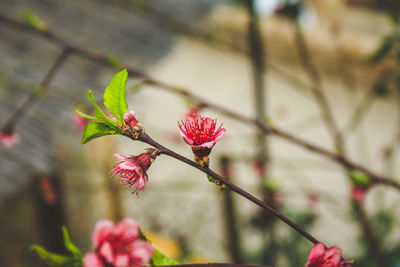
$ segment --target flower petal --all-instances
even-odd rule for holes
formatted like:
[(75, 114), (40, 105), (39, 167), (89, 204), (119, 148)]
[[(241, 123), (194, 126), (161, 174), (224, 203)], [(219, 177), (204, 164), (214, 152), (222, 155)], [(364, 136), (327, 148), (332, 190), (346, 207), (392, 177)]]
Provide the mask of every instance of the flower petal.
[(92, 234), (92, 240), (95, 247), (96, 248), (98, 248), (106, 239), (112, 232), (113, 228), (113, 224), (111, 221), (102, 219), (104, 220), (99, 220), (96, 224), (94, 230)]
[(138, 166), (137, 162), (129, 161), (123, 161), (119, 163), (119, 167), (123, 169), (131, 170), (135, 170), (139, 167)]
[(99, 253), (109, 264), (113, 263), (114, 259), (114, 254), (113, 249), (110, 243), (108, 242), (104, 242), (101, 246), (99, 252)]
[(86, 253), (83, 260), (83, 266), (86, 267), (104, 267), (103, 263), (99, 257), (98, 256), (98, 255), (92, 252), (88, 252), (90, 253)]
[(139, 231), (139, 227), (137, 223), (137, 222), (130, 218), (126, 218), (122, 220), (122, 221), (115, 225), (113, 233), (120, 240), (124, 242), (131, 242), (135, 241), (138, 237)]
[(339, 264), (340, 264), (342, 252), (341, 249), (335, 246), (326, 250), (324, 255), (324, 259), (338, 265)]
[(117, 153), (113, 153), (113, 157), (114, 156), (120, 159), (125, 159), (123, 160), (127, 159), (127, 157), (121, 154)]
[(139, 266), (143, 265), (147, 265), (150, 260), (152, 257), (154, 250), (154, 248), (148, 243), (144, 241), (139, 240), (139, 241), (134, 242), (131, 249), (131, 256), (135, 258), (138, 261), (140, 261), (140, 265)]
[(324, 255), (325, 249), (325, 245), (324, 247), (323, 243), (317, 243), (310, 251), (308, 258), (309, 262), (312, 263)]
[(124, 253), (119, 253), (116, 257), (114, 261), (114, 266), (117, 267), (130, 267), (129, 264), (130, 259), (128, 254)]

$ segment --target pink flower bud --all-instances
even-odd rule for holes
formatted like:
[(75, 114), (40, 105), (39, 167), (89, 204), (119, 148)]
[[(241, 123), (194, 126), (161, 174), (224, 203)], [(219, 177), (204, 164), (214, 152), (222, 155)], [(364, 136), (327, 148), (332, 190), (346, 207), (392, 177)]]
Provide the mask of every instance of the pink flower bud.
[(131, 128), (134, 128), (139, 122), (136, 113), (134, 111), (130, 111), (130, 112), (124, 114), (124, 120), (126, 124), (127, 125)]

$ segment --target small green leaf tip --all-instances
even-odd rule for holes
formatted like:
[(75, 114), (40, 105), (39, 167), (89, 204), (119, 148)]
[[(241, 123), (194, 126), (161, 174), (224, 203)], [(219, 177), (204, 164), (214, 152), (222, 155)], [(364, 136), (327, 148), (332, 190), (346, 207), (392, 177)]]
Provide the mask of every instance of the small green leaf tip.
[(78, 110), (75, 110), (76, 113), (80, 116), (86, 119), (91, 120), (96, 120), (96, 117), (83, 113)]
[(32, 245), (30, 249), (36, 252), (38, 256), (50, 266), (57, 267), (79, 267), (83, 266), (81, 260), (76, 259), (72, 257), (67, 256), (51, 252), (38, 245)]
[(152, 266), (156, 266), (173, 265), (180, 265), (180, 263), (168, 257), (155, 248), (154, 251), (150, 264)]
[(367, 186), (369, 185), (371, 181), (370, 177), (360, 172), (355, 171), (348, 174), (348, 175), (351, 181), (352, 185), (356, 186), (357, 187)]
[(123, 115), (127, 112), (128, 108), (126, 97), (126, 85), (128, 77), (128, 73), (126, 69), (125, 69), (115, 75), (106, 89), (104, 95), (103, 100), (104, 98), (104, 104), (108, 109), (116, 118), (119, 121), (123, 123), (124, 122)]
[(32, 26), (37, 29), (41, 31), (43, 31), (47, 30), (47, 26), (45, 22), (39, 18), (36, 14), (30, 11), (26, 10), (22, 12), (22, 16), (21, 16), (23, 20), (24, 21)]

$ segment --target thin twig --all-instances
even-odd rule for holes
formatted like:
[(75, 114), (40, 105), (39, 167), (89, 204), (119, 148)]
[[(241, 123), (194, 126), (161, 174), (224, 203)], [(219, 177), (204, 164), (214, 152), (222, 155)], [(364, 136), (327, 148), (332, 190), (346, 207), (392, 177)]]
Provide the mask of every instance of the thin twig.
[(29, 110), (33, 105), (36, 100), (44, 93), (49, 86), (51, 82), (54, 78), (56, 74), (60, 69), (63, 64), (70, 54), (72, 52), (68, 48), (64, 48), (60, 55), (56, 59), (40, 83), (22, 105), (16, 110), (14, 112), (3, 126), (3, 130), (9, 130), (14, 128), (20, 118), (22, 118), (25, 113), (29, 111)]
[[(266, 134), (272, 134), (284, 139), (287, 141), (300, 146), (308, 150), (321, 155), (343, 166), (348, 166), (355, 170), (360, 171), (371, 177), (372, 181), (377, 184), (381, 184), (393, 187), (400, 191), (400, 184), (389, 177), (375, 173), (362, 165), (355, 163), (346, 157), (337, 154), (297, 137), (278, 128), (270, 126), (263, 122), (251, 117), (246, 116), (223, 107), (205, 100), (197, 96), (182, 88), (158, 81), (139, 71), (131, 67), (125, 67), (132, 76), (142, 79), (143, 83), (153, 85), (160, 89), (179, 94), (190, 98), (198, 103), (215, 110), (231, 118), (259, 128)], [(26, 23), (20, 22), (5, 16), (0, 13), (0, 25), (3, 23), (23, 31), (38, 35), (65, 48), (71, 49), (74, 53), (109, 67), (114, 67), (106, 55), (88, 50), (66, 41), (57, 35), (47, 30), (39, 30)]]
[[(253, 0), (245, 0), (245, 2), (249, 19), (248, 28), (248, 37), (249, 57), (251, 61), (253, 78), (253, 85), (254, 99), (253, 97), (255, 112), (255, 118), (260, 121), (265, 121), (266, 117), (266, 112), (265, 108), (266, 104), (265, 98), (266, 92), (264, 77), (266, 70), (266, 53), (260, 30), (259, 18), (254, 9), (254, 4)], [(256, 164), (262, 170), (258, 173), (261, 177), (265, 175), (264, 171), (268, 169), (269, 160), (268, 149), (268, 144), (266, 136), (259, 128), (255, 136), (256, 140)]]
[(343, 138), (338, 128), (322, 87), (322, 82), (318, 71), (313, 61), (306, 42), (300, 25), (297, 20), (294, 25), (295, 25), (295, 33), (296, 47), (297, 47), (301, 62), (304, 68), (312, 83), (311, 90), (318, 105), (321, 112), (322, 117), (336, 145), (340, 152), (344, 150), (344, 145)]
[[(319, 241), (299, 226), (293, 222), (288, 218), (270, 206), (249, 193), (240, 188), (218, 174), (209, 168), (203, 167), (195, 162), (177, 153), (163, 146), (154, 140), (148, 135), (145, 132), (141, 132), (139, 136), (138, 140), (148, 144), (160, 150), (160, 154), (164, 154), (174, 158), (191, 166), (213, 177), (223, 184), (228, 188), (233, 191), (249, 200), (262, 208), (267, 210), (273, 213), (277, 217), (291, 227), (301, 234), (310, 241), (315, 244), (320, 242)], [(134, 138), (131, 139), (135, 140)]]
[(352, 114), (349, 119), (345, 124), (341, 132), (349, 136), (355, 131), (362, 121), (363, 117), (366, 115), (373, 103), (375, 99), (371, 92), (369, 90), (363, 97)]

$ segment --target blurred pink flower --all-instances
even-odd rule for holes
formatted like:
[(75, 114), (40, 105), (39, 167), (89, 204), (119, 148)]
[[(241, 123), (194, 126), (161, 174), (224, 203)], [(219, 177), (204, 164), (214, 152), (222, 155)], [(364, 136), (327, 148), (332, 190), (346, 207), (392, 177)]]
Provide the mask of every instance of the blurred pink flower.
[(309, 193), (307, 196), (307, 207), (309, 210), (313, 210), (318, 202), (319, 200), (319, 196), (317, 194), (313, 193)]
[(12, 148), (13, 146), (19, 142), (19, 135), (15, 132), (12, 130), (4, 130), (0, 132), (0, 141), (4, 147), (8, 148)]
[(92, 234), (92, 240), (95, 248), (95, 252), (90, 252), (86, 254), (83, 261), (84, 267), (104, 267), (108, 266), (121, 267), (137, 267), (147, 265), (151, 258), (154, 251), (153, 247), (148, 243), (138, 239), (139, 235), (139, 228), (137, 223), (133, 220), (129, 218), (126, 218), (115, 225), (109, 220), (101, 220), (96, 223), (95, 228)]
[(305, 267), (340, 267), (351, 266), (349, 265), (351, 261), (346, 261), (342, 260), (342, 253), (341, 249), (335, 246), (327, 249), (325, 248), (324, 244), (320, 243), (317, 243), (310, 251), (308, 258), (308, 261)]
[(146, 172), (154, 160), (156, 156), (156, 149), (148, 149), (147, 151), (137, 156), (133, 156), (127, 157), (123, 155), (115, 153), (114, 156), (118, 158), (124, 160), (114, 165), (114, 168), (109, 173), (113, 175), (117, 174), (120, 177), (121, 183), (129, 185), (129, 189), (135, 187), (134, 191), (136, 194), (145, 187), (145, 185), (148, 179)]
[(187, 117), (185, 121), (181, 121), (178, 125), (180, 129), (180, 134), (189, 145), (191, 145), (193, 153), (199, 158), (202, 159), (208, 156), (216, 142), (222, 138), (226, 131), (222, 126), (222, 125), (218, 128), (216, 128), (217, 121), (207, 117), (203, 117), (198, 114), (193, 113), (193, 115)]
[(360, 187), (352, 186), (351, 189), (351, 198), (359, 204), (363, 204), (368, 188), (366, 187)]
[(81, 130), (82, 131), (84, 130), (86, 126), (89, 122), (89, 120), (85, 118), (80, 116), (80, 115), (75, 112), (73, 114), (73, 122), (77, 128)]
[(45, 200), (47, 204), (52, 205), (56, 204), (57, 200), (57, 195), (54, 189), (53, 183), (52, 182), (50, 178), (45, 177), (40, 180), (40, 189), (42, 190), (44, 197)]

